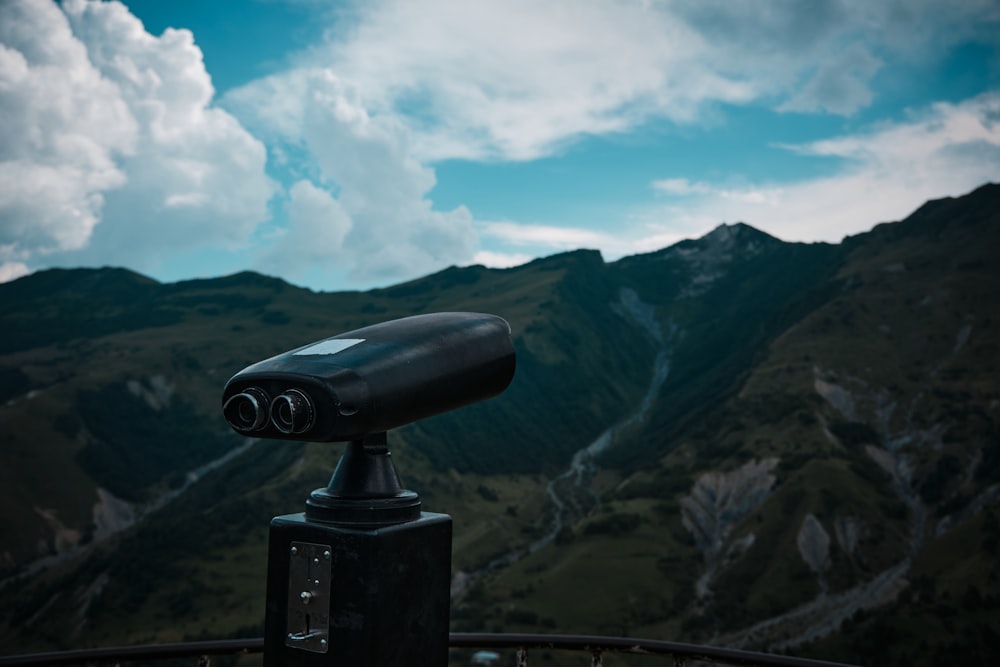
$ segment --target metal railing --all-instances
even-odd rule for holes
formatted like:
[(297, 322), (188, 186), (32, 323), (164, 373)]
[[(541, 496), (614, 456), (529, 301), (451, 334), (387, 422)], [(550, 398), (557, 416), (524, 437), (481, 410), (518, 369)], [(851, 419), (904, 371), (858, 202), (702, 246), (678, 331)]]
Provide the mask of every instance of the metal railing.
[[(451, 633), (449, 644), (452, 648), (485, 649), (515, 649), (517, 667), (528, 667), (528, 650), (563, 650), (589, 653), (591, 667), (601, 667), (604, 654), (609, 653), (673, 657), (675, 665), (684, 665), (687, 661), (746, 666), (773, 667), (846, 667), (843, 663), (668, 641), (619, 637), (574, 635), (469, 633)], [(6, 656), (0, 656), (0, 667), (25, 667), (41, 665), (82, 665), (91, 664), (116, 665), (121, 663), (186, 658), (196, 659), (198, 665), (209, 665), (212, 656), (263, 653), (264, 638), (254, 638), (100, 648)]]

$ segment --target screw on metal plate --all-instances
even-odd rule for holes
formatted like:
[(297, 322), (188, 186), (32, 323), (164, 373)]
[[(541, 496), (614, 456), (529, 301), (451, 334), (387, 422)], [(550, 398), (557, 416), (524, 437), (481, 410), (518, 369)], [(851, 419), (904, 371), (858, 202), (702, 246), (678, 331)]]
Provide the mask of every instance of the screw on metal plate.
[(287, 613), (286, 646), (318, 653), (327, 653), (328, 647), (329, 617), (331, 600), (330, 596), (332, 569), (329, 556), (331, 547), (326, 545), (298, 542), (293, 542), (290, 549)]

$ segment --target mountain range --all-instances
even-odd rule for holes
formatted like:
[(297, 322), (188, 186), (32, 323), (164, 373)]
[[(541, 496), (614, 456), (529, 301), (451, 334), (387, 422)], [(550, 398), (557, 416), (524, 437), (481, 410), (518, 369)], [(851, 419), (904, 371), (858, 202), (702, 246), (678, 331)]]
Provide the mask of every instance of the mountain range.
[(257, 273), (165, 284), (121, 268), (47, 270), (0, 285), (0, 644), (3, 653), (211, 637), (260, 636), (262, 619), (267, 527), (271, 516), (300, 511), (310, 490), (325, 485), (343, 446), (243, 439), (226, 426), (218, 403), (225, 380), (250, 363), (318, 339), (397, 317), (436, 311), (487, 311), (509, 320), (517, 354), (517, 373), (502, 396), (390, 432), (389, 444), (404, 484), (420, 493), (425, 509), (454, 516), (452, 627), (456, 630), (564, 632), (646, 636), (879, 664), (981, 663), (1000, 650), (1000, 586), (995, 564), (1000, 543), (1000, 310), (1000, 186), (987, 184), (963, 197), (928, 202), (907, 218), (833, 244), (786, 243), (744, 224), (722, 225), (703, 237), (607, 264), (597, 251), (571, 251), (509, 269), (453, 268), (393, 287), (362, 292), (315, 293)]

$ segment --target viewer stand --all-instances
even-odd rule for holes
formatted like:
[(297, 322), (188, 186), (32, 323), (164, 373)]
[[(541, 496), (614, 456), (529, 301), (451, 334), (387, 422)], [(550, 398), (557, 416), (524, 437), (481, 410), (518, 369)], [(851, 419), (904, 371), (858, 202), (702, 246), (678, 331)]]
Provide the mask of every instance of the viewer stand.
[(418, 494), (401, 488), (383, 432), (349, 443), (327, 488), (312, 491), (303, 513), (274, 517), (270, 526), (264, 657), (265, 666), (312, 666), (329, 665), (421, 667), (447, 665), (452, 522), (450, 515), (421, 512)]

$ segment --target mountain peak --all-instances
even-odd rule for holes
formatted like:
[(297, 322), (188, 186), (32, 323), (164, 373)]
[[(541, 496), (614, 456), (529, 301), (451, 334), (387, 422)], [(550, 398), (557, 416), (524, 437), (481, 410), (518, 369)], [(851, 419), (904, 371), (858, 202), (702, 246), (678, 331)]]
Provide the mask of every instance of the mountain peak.
[(267, 275), (252, 270), (245, 270), (236, 273), (214, 278), (200, 278), (181, 281), (174, 284), (174, 288), (185, 289), (199, 289), (208, 288), (212, 289), (225, 288), (248, 289), (263, 288), (275, 291), (283, 291), (293, 286), (280, 278)]
[(705, 241), (712, 244), (731, 245), (743, 242), (752, 245), (767, 243), (780, 242), (780, 240), (743, 222), (722, 223), (712, 230), (697, 240)]
[(99, 268), (54, 268), (37, 271), (0, 286), (7, 299), (50, 299), (55, 295), (77, 294), (99, 292), (113, 292), (124, 290), (131, 292), (137, 289), (141, 290), (158, 284), (156, 280), (126, 268), (108, 266)]
[(663, 259), (679, 259), (689, 264), (694, 268), (711, 268), (715, 270), (737, 258), (745, 258), (755, 256), (767, 248), (783, 242), (744, 223), (727, 224), (723, 223), (701, 237), (682, 241), (657, 253)]

